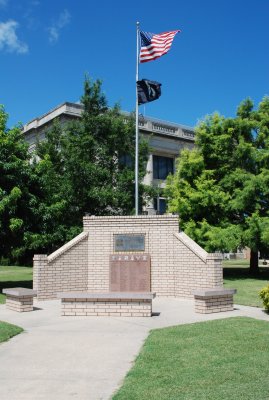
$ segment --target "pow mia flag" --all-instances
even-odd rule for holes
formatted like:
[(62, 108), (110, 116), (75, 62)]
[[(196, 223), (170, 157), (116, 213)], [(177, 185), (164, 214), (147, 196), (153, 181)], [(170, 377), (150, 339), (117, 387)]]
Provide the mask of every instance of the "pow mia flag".
[(161, 96), (161, 83), (155, 81), (151, 81), (146, 79), (141, 79), (143, 80), (137, 81), (138, 103), (139, 105), (142, 104), (156, 100)]

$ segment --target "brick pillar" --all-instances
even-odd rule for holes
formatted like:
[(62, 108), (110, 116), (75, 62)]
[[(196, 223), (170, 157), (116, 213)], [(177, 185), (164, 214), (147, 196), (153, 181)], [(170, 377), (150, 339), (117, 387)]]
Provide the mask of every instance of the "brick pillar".
[(223, 285), (223, 271), (222, 262), (223, 258), (221, 253), (208, 253), (206, 259), (207, 268), (208, 274), (208, 283), (210, 283), (211, 284), (207, 287), (222, 287)]
[(47, 257), (47, 255), (43, 254), (35, 254), (33, 258), (33, 289), (37, 291), (37, 298), (41, 297), (40, 296), (40, 291), (42, 290), (41, 285), (41, 283), (44, 279), (44, 273), (48, 262)]

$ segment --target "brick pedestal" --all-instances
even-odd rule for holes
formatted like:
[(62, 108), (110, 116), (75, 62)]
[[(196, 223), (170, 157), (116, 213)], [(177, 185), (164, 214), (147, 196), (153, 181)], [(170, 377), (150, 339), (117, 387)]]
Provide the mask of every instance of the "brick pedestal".
[(220, 312), (233, 311), (233, 296), (236, 292), (236, 289), (211, 288), (209, 289), (205, 289), (197, 290), (193, 292), (195, 300), (195, 312), (207, 314), (208, 313), (215, 313)]
[(6, 294), (6, 307), (11, 310), (13, 311), (20, 312), (26, 312), (33, 311), (33, 299), (36, 295), (35, 291), (31, 289), (21, 288), (12, 288), (10, 289), (3, 289), (3, 293)]

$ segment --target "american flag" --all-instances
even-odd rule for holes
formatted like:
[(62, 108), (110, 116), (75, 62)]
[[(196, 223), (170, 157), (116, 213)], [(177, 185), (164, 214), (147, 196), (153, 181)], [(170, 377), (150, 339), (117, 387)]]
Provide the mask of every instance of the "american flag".
[(174, 31), (164, 32), (160, 34), (156, 34), (147, 32), (140, 31), (141, 44), (140, 55), (139, 59), (140, 63), (151, 61), (156, 59), (160, 57), (168, 52), (172, 44), (174, 37), (180, 30), (176, 30)]

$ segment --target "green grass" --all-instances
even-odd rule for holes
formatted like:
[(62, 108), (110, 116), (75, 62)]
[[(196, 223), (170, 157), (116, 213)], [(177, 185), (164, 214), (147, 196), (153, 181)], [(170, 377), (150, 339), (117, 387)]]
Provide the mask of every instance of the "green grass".
[(0, 321), (0, 343), (1, 343), (8, 340), (12, 337), (22, 332), (23, 330), (22, 328), (5, 322)]
[[(269, 284), (269, 266), (264, 267), (261, 262), (260, 267), (260, 273), (258, 277), (250, 277), (248, 272), (249, 266), (249, 262), (242, 260), (236, 260), (232, 261), (226, 261), (223, 263), (224, 269), (224, 286), (227, 288), (237, 288), (237, 293), (234, 297), (234, 303), (239, 304), (252, 306), (259, 307), (263, 307), (263, 303), (258, 294), (261, 289)], [(269, 393), (268, 398), (269, 400)]]
[(237, 317), (168, 328), (152, 331), (146, 341), (133, 367), (126, 377), (120, 390), (113, 396), (113, 400), (258, 400), (269, 400), (269, 342), (268, 338), (269, 322)]
[[(250, 277), (248, 273), (249, 262), (244, 260), (234, 260), (230, 261), (224, 261), (224, 284), (228, 289), (229, 287), (237, 289), (237, 293), (234, 297), (234, 303), (259, 307), (263, 307), (262, 301), (259, 297), (258, 293), (261, 289), (269, 284), (269, 264), (267, 268), (260, 264), (260, 276), (256, 278)], [(23, 287), (32, 288), (32, 267), (8, 266), (0, 266), (0, 293), (3, 288), (14, 287)], [(0, 294), (0, 303), (5, 303), (5, 297), (1, 292)]]
[(0, 303), (5, 303), (5, 295), (2, 294), (2, 289), (4, 288), (17, 287), (21, 287), (32, 288), (32, 269), (31, 267), (9, 266), (0, 266)]

